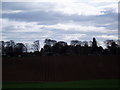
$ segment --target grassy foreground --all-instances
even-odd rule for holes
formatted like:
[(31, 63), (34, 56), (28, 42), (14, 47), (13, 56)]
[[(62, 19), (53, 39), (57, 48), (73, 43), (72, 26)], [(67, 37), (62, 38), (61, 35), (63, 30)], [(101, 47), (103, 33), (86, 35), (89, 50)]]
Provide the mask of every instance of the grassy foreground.
[(64, 82), (3, 82), (2, 84), (4, 89), (5, 88), (119, 88), (119, 80), (80, 80), (82, 81), (78, 81)]

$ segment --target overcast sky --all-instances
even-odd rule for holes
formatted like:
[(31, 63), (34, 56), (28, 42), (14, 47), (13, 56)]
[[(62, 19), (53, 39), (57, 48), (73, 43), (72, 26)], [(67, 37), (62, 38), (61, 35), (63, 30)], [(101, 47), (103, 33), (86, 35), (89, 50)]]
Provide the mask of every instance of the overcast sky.
[(63, 41), (63, 40), (69, 43), (72, 40), (79, 40), (83, 41), (84, 40), (88, 40), (86, 41), (92, 40), (93, 37), (96, 37), (99, 42), (101, 42), (107, 39), (112, 39), (117, 40), (118, 38), (118, 10), (118, 0), (41, 0), (38, 2), (39, 0), (36, 0), (36, 2), (2, 2), (2, 18), (0, 18), (0, 22), (2, 19), (2, 39), (5, 41), (9, 40), (13, 40), (16, 42), (22, 42), (31, 43), (36, 40), (40, 40), (40, 43), (42, 47), (43, 45), (44, 39), (48, 38), (53, 39), (59, 41)]

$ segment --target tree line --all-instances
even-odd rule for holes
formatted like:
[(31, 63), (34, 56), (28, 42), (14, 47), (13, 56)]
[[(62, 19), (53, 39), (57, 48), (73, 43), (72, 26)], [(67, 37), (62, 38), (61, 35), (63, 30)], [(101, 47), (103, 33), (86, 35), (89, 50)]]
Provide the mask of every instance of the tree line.
[[(89, 55), (119, 55), (120, 53), (120, 40), (114, 41), (116, 40), (108, 40), (104, 41), (104, 42), (106, 46), (106, 48), (101, 47), (103, 46), (97, 45), (100, 43), (98, 42), (97, 42), (96, 38), (93, 38), (93, 40), (88, 42), (88, 41), (71, 40), (70, 45), (66, 44), (68, 43), (64, 41), (58, 41), (50, 39), (45, 39), (44, 41), (44, 45), (40, 50), (40, 47), (39, 40), (34, 41), (31, 48), (29, 48), (28, 44), (20, 43), (16, 43), (12, 40), (4, 42), (5, 41), (0, 41), (0, 49), (2, 56), (6, 56), (4, 57), (11, 56), (38, 56), (36, 55), (41, 56), (72, 56)], [(34, 51), (32, 52), (28, 51), (31, 50), (30, 49)]]

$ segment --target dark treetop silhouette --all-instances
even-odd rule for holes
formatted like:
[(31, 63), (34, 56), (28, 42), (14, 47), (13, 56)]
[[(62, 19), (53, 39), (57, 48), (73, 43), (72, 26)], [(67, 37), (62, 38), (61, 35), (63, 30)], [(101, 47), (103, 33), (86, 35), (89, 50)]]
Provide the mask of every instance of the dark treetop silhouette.
[(107, 40), (103, 42), (106, 44), (106, 48), (104, 50), (102, 46), (98, 46), (98, 41), (97, 43), (96, 38), (93, 38), (93, 41), (88, 42), (86, 41), (80, 42), (82, 41), (76, 40), (72, 40), (69, 46), (66, 42), (62, 41), (58, 41), (49, 39), (45, 39), (44, 43), (44, 47), (40, 49), (39, 40), (35, 41), (34, 42), (32, 45), (33, 52), (28, 52), (28, 48), (27, 45), (26, 45), (22, 43), (16, 43), (12, 40), (6, 42), (2, 41), (0, 41), (0, 48), (2, 52), (2, 56), (31, 56), (37, 56), (35, 55), (44, 56), (72, 56), (89, 55), (119, 55), (120, 53), (120, 40), (115, 41), (113, 40)]

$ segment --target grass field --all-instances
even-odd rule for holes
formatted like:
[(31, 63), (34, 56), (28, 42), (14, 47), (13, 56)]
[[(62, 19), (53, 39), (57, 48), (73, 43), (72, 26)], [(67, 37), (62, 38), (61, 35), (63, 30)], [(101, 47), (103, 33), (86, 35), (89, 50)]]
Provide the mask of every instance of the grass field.
[(3, 88), (119, 88), (119, 80), (80, 80), (82, 81), (78, 81), (64, 82), (3, 82)]

